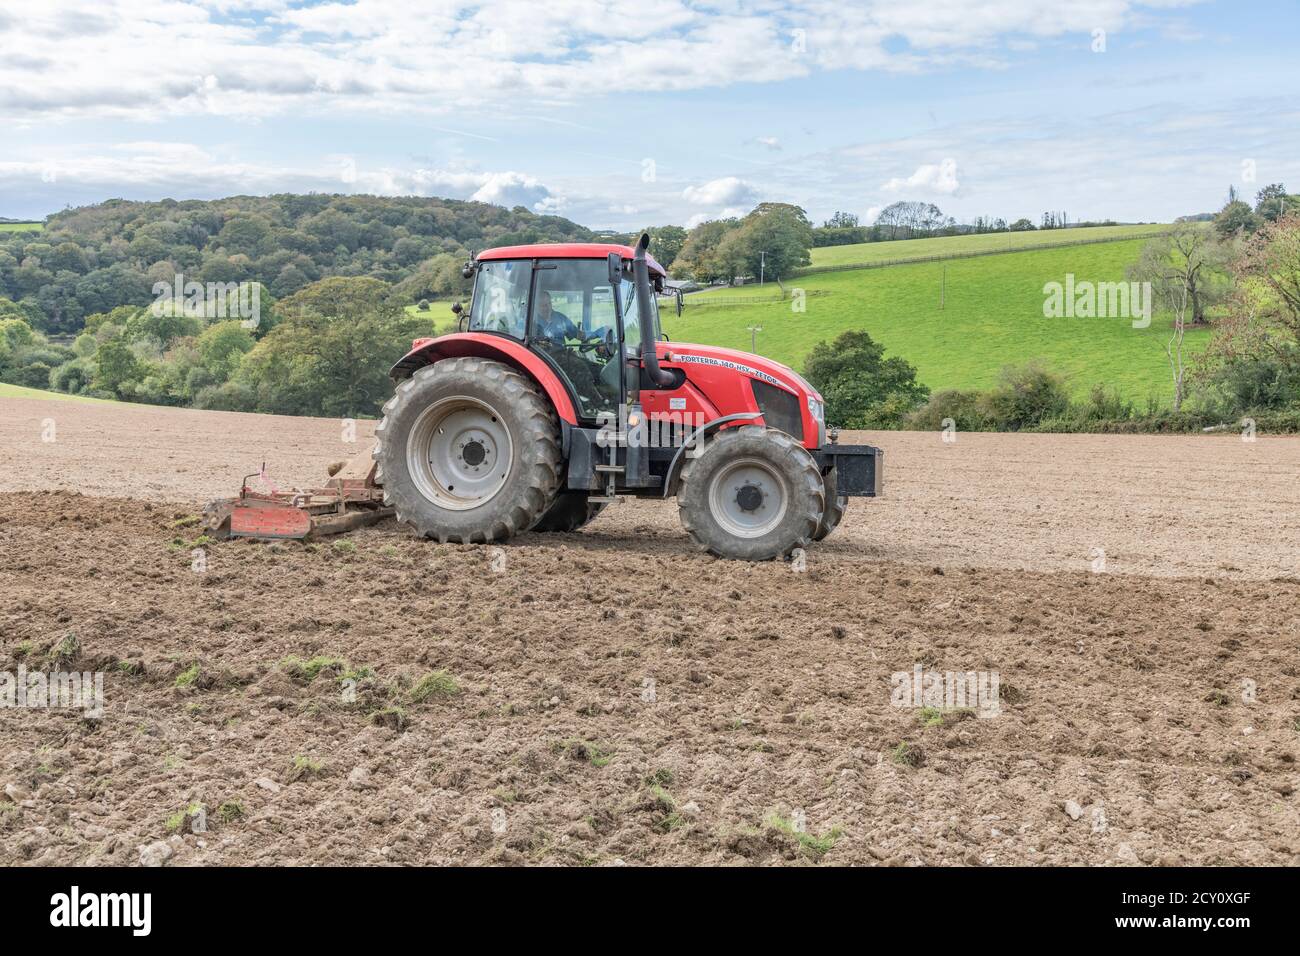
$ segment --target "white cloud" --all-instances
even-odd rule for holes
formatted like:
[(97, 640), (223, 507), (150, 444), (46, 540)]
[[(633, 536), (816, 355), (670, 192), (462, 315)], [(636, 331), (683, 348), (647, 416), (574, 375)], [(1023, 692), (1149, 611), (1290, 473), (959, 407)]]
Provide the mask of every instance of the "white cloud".
[(511, 207), (522, 205), (536, 212), (555, 213), (564, 206), (564, 200), (560, 197), (552, 195), (550, 190), (535, 178), (518, 172), (488, 173), (481, 186), (468, 198), (476, 201)]
[(767, 136), (756, 138), (755, 142), (766, 147), (770, 150), (779, 151), (782, 147), (779, 139), (775, 137)]
[(249, 163), (223, 159), (191, 143), (141, 141), (118, 144), (106, 150), (68, 151), (38, 160), (0, 161), (0, 193), (20, 194), (50, 184), (102, 196), (130, 193), (141, 198), (205, 198), (229, 195), (311, 191), (389, 195), (431, 195), (491, 203), (508, 207), (522, 205), (537, 213), (558, 213), (568, 204), (566, 198), (533, 176), (515, 171), (486, 171), (467, 169), (370, 167), (346, 155), (327, 156), (318, 166), (297, 166)]
[(687, 186), (682, 193), (683, 198), (693, 205), (700, 206), (716, 206), (740, 204), (751, 201), (756, 193), (756, 188), (750, 183), (733, 175), (710, 181), (698, 186)]
[(888, 193), (895, 193), (911, 190), (923, 195), (938, 194), (950, 195), (958, 191), (957, 165), (954, 159), (948, 158), (937, 164), (924, 164), (918, 167), (911, 176), (904, 178), (893, 178), (882, 185), (882, 190)]
[[(533, 0), (440, 0), (436, 3), (384, 0), (302, 3), (273, 0), (39, 0), (16, 14), (0, 13), (0, 117), (49, 118), (68, 115), (158, 120), (180, 115), (262, 116), (343, 109), (361, 112), (446, 112), (472, 94), (476, 103), (534, 98), (545, 105), (591, 97), (593, 76), (618, 77), (617, 89), (690, 90), (744, 83), (769, 83), (836, 69), (923, 70), (955, 64), (1001, 67), (1004, 53), (1025, 41), (1104, 29), (1114, 33), (1148, 15), (1143, 8), (1179, 6), (1192, 0), (1005, 0), (999, 4), (810, 1), (699, 5), (683, 0), (658, 0), (648, 16), (642, 0), (550, 0), (541, 14)], [(790, 40), (797, 29), (806, 42), (799, 49)]]

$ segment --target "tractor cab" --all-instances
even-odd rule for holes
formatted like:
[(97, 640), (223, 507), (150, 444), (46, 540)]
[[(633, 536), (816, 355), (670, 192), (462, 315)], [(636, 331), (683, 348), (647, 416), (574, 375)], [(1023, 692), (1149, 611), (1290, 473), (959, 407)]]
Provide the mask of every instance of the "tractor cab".
[[(608, 244), (559, 244), (499, 248), (481, 254), (472, 266), (476, 279), (469, 311), (461, 316), (464, 330), (500, 335), (518, 342), (541, 357), (564, 384), (580, 419), (594, 422), (609, 414), (616, 414), (627, 398), (627, 359), (641, 356), (643, 321), (652, 342), (660, 338), (657, 301), (652, 294), (646, 297), (649, 319), (643, 319), (632, 269), (633, 251), (627, 247)], [(662, 288), (664, 269), (647, 256), (651, 288)]]

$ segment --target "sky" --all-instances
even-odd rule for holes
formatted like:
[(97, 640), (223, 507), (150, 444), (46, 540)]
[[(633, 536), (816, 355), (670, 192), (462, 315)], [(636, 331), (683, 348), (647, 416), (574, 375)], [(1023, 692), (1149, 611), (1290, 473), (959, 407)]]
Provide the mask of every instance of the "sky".
[(1220, 207), (1230, 184), (1247, 196), (1271, 181), (1300, 192), (1300, 5), (1296, 1), (1090, 0), (810, 0), (806, 2), (654, 0), (350, 0), (0, 0), (0, 217), (33, 218), (106, 199), (200, 199), (279, 192), (371, 193), (473, 199), (563, 215), (591, 228), (624, 230), (743, 214), (761, 201), (797, 202), (817, 224), (840, 209), (870, 221), (883, 206), (900, 199), (930, 201), (961, 222), (981, 215), (1038, 220), (1045, 209), (1065, 212), (1071, 220), (1163, 221)]

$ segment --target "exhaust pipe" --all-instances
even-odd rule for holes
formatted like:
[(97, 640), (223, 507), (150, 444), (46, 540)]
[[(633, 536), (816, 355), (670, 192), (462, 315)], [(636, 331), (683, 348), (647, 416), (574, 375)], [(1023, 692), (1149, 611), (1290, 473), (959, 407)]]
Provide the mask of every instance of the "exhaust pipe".
[(663, 388), (674, 384), (675, 378), (671, 373), (661, 368), (658, 362), (655, 337), (651, 334), (653, 330), (651, 303), (652, 290), (649, 278), (646, 254), (650, 240), (648, 233), (643, 233), (636, 246), (633, 264), (633, 270), (638, 306), (638, 316), (642, 341), (641, 345), (643, 365), (651, 382)]

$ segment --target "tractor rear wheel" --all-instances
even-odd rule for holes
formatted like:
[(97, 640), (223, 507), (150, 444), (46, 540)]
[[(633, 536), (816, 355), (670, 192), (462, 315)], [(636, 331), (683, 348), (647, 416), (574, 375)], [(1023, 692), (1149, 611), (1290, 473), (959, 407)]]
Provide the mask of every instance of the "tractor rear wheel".
[(686, 460), (678, 500), (682, 525), (701, 549), (721, 557), (756, 561), (784, 557), (810, 541), (817, 530), (824, 510), (824, 483), (813, 456), (786, 433), (753, 425), (724, 430), (708, 441), (699, 457)]
[(375, 431), (375, 451), (386, 504), (395, 508), (397, 520), (415, 528), (422, 536), (458, 543), (500, 542), (531, 527), (550, 507), (561, 481), (560, 432), (553, 406), (530, 379), (500, 362), (467, 357), (444, 360), (417, 370), (412, 377), (400, 383)]
[(548, 510), (531, 530), (539, 532), (571, 532), (576, 531), (590, 522), (604, 509), (605, 503), (589, 503), (589, 493), (584, 491), (565, 491), (558, 494)]
[(824, 488), (825, 509), (812, 540), (817, 541), (823, 540), (832, 533), (842, 520), (848, 503), (848, 496), (836, 496), (837, 480), (836, 470), (833, 466), (823, 478)]

